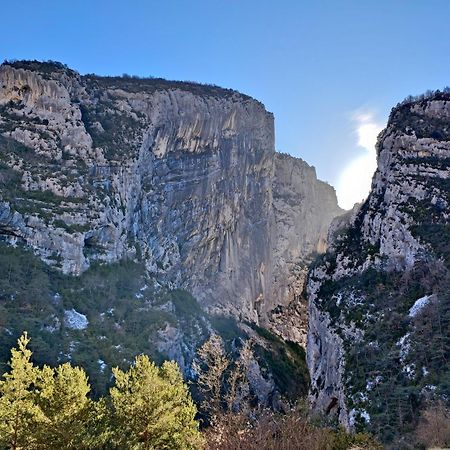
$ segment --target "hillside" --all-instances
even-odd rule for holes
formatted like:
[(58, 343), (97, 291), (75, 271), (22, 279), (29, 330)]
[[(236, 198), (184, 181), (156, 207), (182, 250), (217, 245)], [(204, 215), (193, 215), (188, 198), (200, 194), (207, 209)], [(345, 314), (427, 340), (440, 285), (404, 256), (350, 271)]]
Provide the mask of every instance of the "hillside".
[(414, 441), (412, 433), (417, 425), (421, 412), (432, 402), (447, 396), (450, 391), (450, 336), (450, 222), (449, 218), (450, 186), (450, 93), (438, 93), (406, 101), (392, 110), (387, 127), (380, 135), (377, 146), (378, 164), (369, 197), (348, 219), (347, 223), (341, 219), (332, 226), (331, 247), (311, 271), (308, 283), (310, 321), (307, 356), (311, 379), (311, 401), (314, 408), (338, 419), (348, 429), (366, 428), (375, 433), (395, 449)]

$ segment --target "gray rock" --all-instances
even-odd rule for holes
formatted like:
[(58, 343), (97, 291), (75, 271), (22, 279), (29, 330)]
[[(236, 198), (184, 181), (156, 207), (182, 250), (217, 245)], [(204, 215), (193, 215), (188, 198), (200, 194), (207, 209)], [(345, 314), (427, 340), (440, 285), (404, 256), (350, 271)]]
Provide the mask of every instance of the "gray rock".
[[(373, 311), (373, 306), (365, 299), (370, 290), (368, 286), (360, 286), (357, 292), (345, 286), (345, 281), (356, 278), (369, 269), (390, 275), (408, 273), (420, 262), (431, 271), (433, 264), (442, 267), (444, 263), (434, 248), (414, 233), (416, 228), (433, 226), (448, 227), (449, 216), (450, 138), (447, 127), (450, 122), (450, 97), (445, 101), (434, 97), (399, 106), (393, 110), (386, 129), (380, 134), (377, 146), (378, 164), (368, 199), (349, 213), (336, 219), (331, 226), (329, 240), (330, 247), (326, 259), (311, 271), (308, 284), (309, 315), (310, 319), (307, 346), (307, 359), (311, 380), (310, 402), (314, 409), (338, 417), (341, 424), (348, 429), (354, 428), (356, 415), (369, 424), (371, 418), (362, 406), (349, 411), (348, 404), (368, 406), (367, 393), (375, 385), (368, 380), (369, 389), (351, 395), (346, 391), (351, 382), (350, 378), (351, 367), (346, 366), (347, 349), (354, 349), (364, 341), (365, 319), (371, 311), (370, 321), (384, 320), (384, 314), (392, 314), (396, 305), (385, 311)], [(418, 300), (410, 309), (426, 307), (428, 296)], [(358, 323), (351, 317), (355, 306), (363, 307), (358, 310), (362, 318)], [(364, 342), (368, 347), (377, 348), (377, 342)], [(399, 292), (406, 287), (400, 285), (390, 289)], [(330, 291), (330, 285), (336, 289), (329, 295), (323, 291)], [(408, 311), (403, 317), (406, 323), (408, 319)], [(401, 318), (400, 309), (396, 312)]]
[[(22, 197), (18, 199), (5, 189), (0, 192), (0, 233), (9, 243), (20, 238), (46, 262), (68, 274), (79, 275), (95, 261), (113, 262), (123, 258), (142, 258), (149, 274), (162, 286), (189, 290), (208, 311), (263, 324), (284, 337), (304, 344), (306, 332), (306, 303), (301, 298), (308, 266), (315, 254), (325, 251), (327, 230), (330, 222), (339, 212), (334, 189), (316, 178), (315, 170), (301, 160), (275, 153), (273, 116), (258, 101), (233, 91), (187, 83), (81, 76), (72, 70), (57, 68), (50, 71), (4, 64), (0, 68), (0, 134), (7, 144), (2, 149), (2, 158), (20, 180), (15, 188)], [(29, 147), (28, 151), (12, 148), (20, 144)]]

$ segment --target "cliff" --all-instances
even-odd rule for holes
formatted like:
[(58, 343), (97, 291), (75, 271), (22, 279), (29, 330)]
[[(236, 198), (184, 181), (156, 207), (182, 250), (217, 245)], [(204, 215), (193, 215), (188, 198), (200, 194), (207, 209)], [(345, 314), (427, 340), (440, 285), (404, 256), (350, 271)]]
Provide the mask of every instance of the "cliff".
[(337, 198), (333, 187), (317, 179), (315, 169), (300, 159), (278, 153), (275, 157), (275, 166), (273, 186), (273, 207), (275, 224), (273, 235), (273, 293), (270, 302), (270, 325), (285, 338), (305, 345), (308, 319), (305, 285), (310, 264), (320, 254), (325, 253), (327, 246), (327, 234), (331, 221), (344, 212), (337, 205)]
[(49, 263), (59, 266), (65, 273), (80, 274), (95, 260), (110, 262), (135, 254), (138, 244), (147, 268), (162, 284), (190, 289), (202, 302), (220, 303), (251, 318), (255, 299), (266, 294), (270, 277), (269, 250), (271, 188), (270, 184), (273, 167), (273, 119), (260, 103), (226, 91), (213, 95), (198, 95), (174, 86), (166, 90), (148, 90), (138, 82), (126, 92), (118, 79), (82, 78), (70, 72), (52, 73), (48, 81), (37, 72), (3, 65), (0, 75), (1, 80), (0, 103), (3, 107), (2, 135), (31, 149), (29, 159), (20, 156), (20, 149), (9, 155), (8, 165), (21, 177), (18, 188), (38, 197), (29, 210), (23, 204), (22, 215), (5, 204), (3, 211), (11, 210), (4, 222), (17, 224), (14, 232), (28, 243)]
[(307, 358), (311, 379), (310, 397), (313, 408), (338, 417), (341, 424), (350, 429), (368, 427), (389, 444), (415, 427), (421, 410), (429, 399), (442, 397), (448, 388), (448, 347), (449, 311), (449, 261), (450, 224), (449, 220), (450, 180), (450, 95), (438, 92), (430, 97), (407, 101), (393, 109), (386, 129), (380, 134), (377, 146), (378, 167), (373, 179), (371, 193), (366, 201), (344, 219), (340, 218), (331, 227), (333, 233), (329, 250), (311, 271), (308, 283), (310, 323), (308, 335)]
[[(269, 328), (282, 337), (304, 345), (306, 332), (306, 307), (301, 295), (308, 265), (316, 252), (325, 250), (324, 240), (329, 223), (339, 212), (334, 189), (317, 179), (314, 169), (301, 160), (275, 153), (273, 117), (260, 102), (237, 92), (208, 85), (128, 77), (82, 76), (62, 64), (21, 61), (0, 65), (0, 238), (6, 245), (32, 251), (46, 266), (33, 263), (39, 270), (30, 277), (45, 278), (46, 291), (38, 290), (46, 307), (38, 311), (22, 290), (25, 314), (32, 310), (47, 324), (44, 328), (68, 336), (61, 351), (74, 358), (78, 343), (85, 345), (88, 333), (99, 333), (108, 318), (126, 334), (137, 310), (154, 315), (143, 323), (145, 338), (159, 354), (176, 358), (187, 372), (196, 347), (209, 332), (225, 328), (214, 319), (221, 316), (234, 321), (251, 333), (244, 322)], [(3, 326), (7, 335), (19, 332), (11, 304), (5, 303), (10, 319)], [(66, 326), (77, 313), (86, 317), (87, 326), (76, 333)], [(196, 301), (183, 305), (175, 290), (181, 289), (192, 294)], [(195, 320), (188, 327), (177, 314), (194, 309)], [(115, 287), (110, 289), (99, 274), (106, 272)], [(18, 279), (26, 279), (17, 263)], [(99, 286), (99, 292), (92, 292), (93, 279)], [(2, 296), (15, 286), (8, 282)], [(99, 349), (99, 361), (107, 359)], [(80, 300), (73, 295), (78, 288)]]
[(2, 158), (12, 180), (2, 190), (1, 231), (12, 240), (23, 239), (46, 262), (66, 273), (79, 275), (95, 260), (110, 262), (140, 254), (149, 272), (162, 284), (190, 290), (205, 306), (256, 321), (278, 305), (287, 305), (302, 291), (308, 256), (324, 248), (323, 240), (329, 223), (338, 212), (334, 189), (317, 180), (314, 170), (301, 160), (275, 154), (274, 146), (273, 118), (259, 102), (232, 91), (186, 83), (120, 78), (82, 77), (63, 66), (16, 63), (0, 67), (1, 130), (3, 139)]

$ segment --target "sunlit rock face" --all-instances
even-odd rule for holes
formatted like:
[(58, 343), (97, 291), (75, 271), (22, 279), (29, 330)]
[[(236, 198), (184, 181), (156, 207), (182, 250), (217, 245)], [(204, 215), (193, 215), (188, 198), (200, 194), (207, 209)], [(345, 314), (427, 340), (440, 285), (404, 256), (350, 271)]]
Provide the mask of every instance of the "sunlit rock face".
[[(309, 274), (308, 291), (310, 321), (308, 334), (307, 359), (312, 383), (310, 397), (313, 408), (337, 417), (344, 426), (351, 429), (364, 425), (381, 434), (387, 442), (416, 419), (405, 414), (404, 403), (414, 398), (418, 408), (423, 406), (425, 386), (431, 382), (429, 365), (424, 361), (425, 349), (435, 337), (434, 330), (424, 339), (423, 325), (435, 312), (436, 308), (448, 308), (449, 272), (450, 132), (450, 95), (438, 93), (430, 97), (406, 102), (393, 109), (387, 127), (380, 135), (377, 146), (378, 167), (373, 179), (371, 193), (365, 202), (332, 224), (329, 251)], [(439, 363), (434, 370), (435, 391), (442, 389), (441, 380), (445, 378), (445, 364)], [(422, 298), (433, 298), (434, 302), (427, 302), (416, 317), (409, 314), (410, 309)], [(407, 337), (415, 342), (408, 355), (401, 354), (401, 344)], [(395, 402), (395, 416), (388, 416)], [(396, 423), (397, 430), (392, 431), (389, 424)], [(435, 352), (433, 345), (426, 352)]]
[(95, 261), (113, 262), (123, 258), (141, 259), (149, 274), (161, 285), (187, 289), (211, 312), (230, 314), (240, 319), (266, 323), (280, 334), (304, 343), (306, 308), (298, 302), (299, 314), (282, 313), (277, 307), (291, 307), (300, 297), (306, 275), (306, 267), (315, 252), (323, 252), (327, 227), (334, 216), (339, 213), (334, 189), (316, 179), (315, 170), (302, 161), (275, 153), (273, 117), (258, 101), (234, 91), (210, 86), (153, 79), (84, 77), (60, 64), (19, 62), (0, 66), (0, 117), (2, 180), (0, 215), (0, 234), (9, 242), (25, 242), (47, 263), (68, 274), (79, 275)]

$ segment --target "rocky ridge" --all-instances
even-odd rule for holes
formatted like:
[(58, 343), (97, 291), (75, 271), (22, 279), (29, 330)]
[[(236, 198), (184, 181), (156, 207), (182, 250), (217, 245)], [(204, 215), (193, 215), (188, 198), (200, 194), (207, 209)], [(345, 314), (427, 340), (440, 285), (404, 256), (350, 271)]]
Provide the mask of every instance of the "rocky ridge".
[[(348, 430), (366, 426), (380, 435), (385, 442), (394, 442), (398, 434), (417, 425), (418, 410), (423, 408), (429, 395), (442, 395), (447, 388), (448, 370), (444, 364), (449, 352), (439, 352), (432, 344), (447, 339), (433, 323), (448, 324), (449, 272), (450, 132), (450, 94), (437, 92), (431, 96), (407, 101), (393, 109), (386, 129), (380, 134), (377, 145), (378, 163), (369, 198), (344, 220), (340, 218), (331, 226), (332, 234), (330, 248), (311, 271), (308, 283), (309, 319), (307, 358), (311, 379), (310, 397), (313, 408), (336, 417)], [(425, 297), (434, 299), (421, 306), (420, 313), (411, 315), (410, 311), (417, 302)]]

